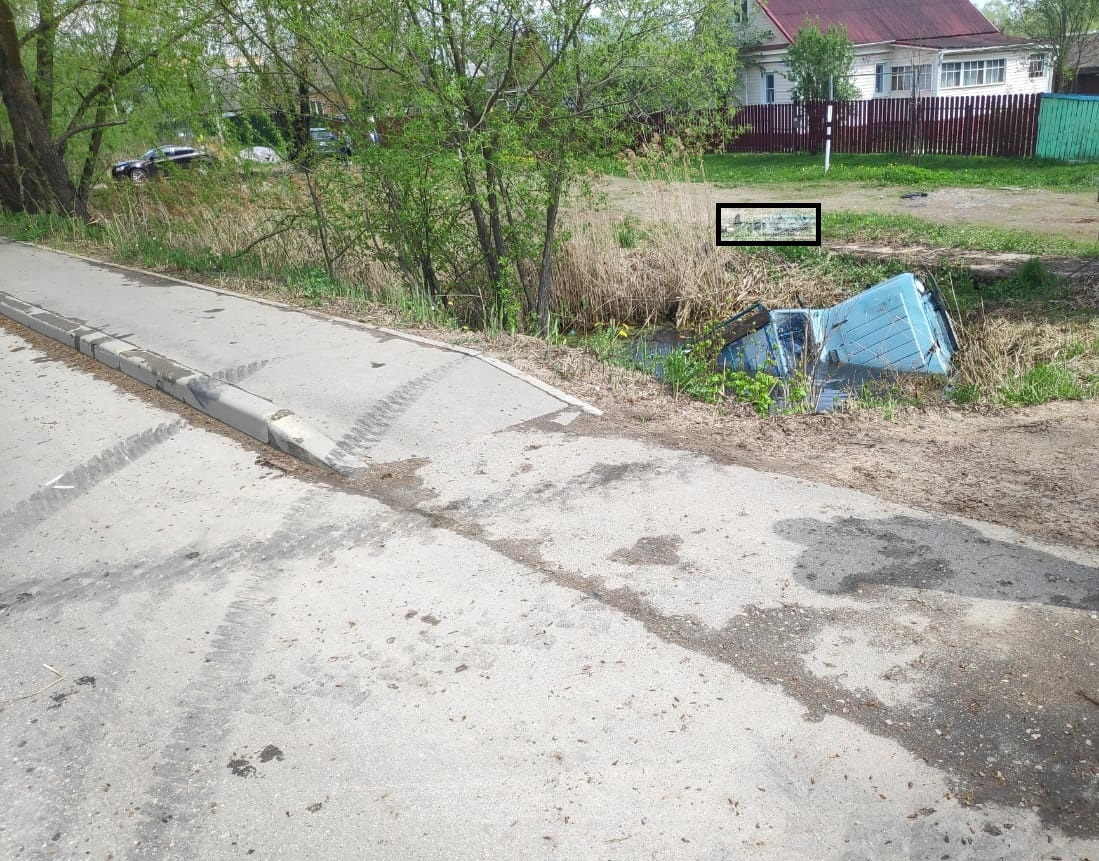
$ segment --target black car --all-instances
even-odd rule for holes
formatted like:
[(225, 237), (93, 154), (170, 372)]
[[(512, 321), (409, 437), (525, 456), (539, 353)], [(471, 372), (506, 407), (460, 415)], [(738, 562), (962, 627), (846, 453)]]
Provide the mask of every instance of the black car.
[(148, 151), (138, 158), (117, 163), (112, 166), (111, 172), (114, 179), (119, 180), (127, 179), (136, 183), (144, 182), (164, 169), (179, 168), (204, 167), (213, 163), (213, 158), (207, 151), (193, 147), (172, 145), (156, 147)]

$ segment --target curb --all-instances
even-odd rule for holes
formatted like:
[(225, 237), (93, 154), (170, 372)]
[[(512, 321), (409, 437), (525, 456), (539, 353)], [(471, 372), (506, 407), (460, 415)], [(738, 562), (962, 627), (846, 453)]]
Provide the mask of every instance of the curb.
[(502, 361), (486, 355), (482, 351), (450, 344), (399, 330), (338, 316), (288, 303), (191, 281), (167, 274), (107, 261), (44, 245), (0, 236), (5, 241), (23, 245), (101, 266), (161, 279), (165, 281), (284, 310), (290, 310), (333, 323), (380, 333), (406, 341), (466, 355), (484, 362), (513, 377), (529, 384), (549, 395), (594, 417), (604, 416), (602, 410)]
[(157, 389), (211, 417), (296, 458), (346, 475), (366, 466), (364, 462), (341, 451), (334, 442), (300, 417), (264, 398), (91, 327), (78, 320), (67, 318), (0, 291), (0, 314), (42, 335), (67, 346), (150, 387)]

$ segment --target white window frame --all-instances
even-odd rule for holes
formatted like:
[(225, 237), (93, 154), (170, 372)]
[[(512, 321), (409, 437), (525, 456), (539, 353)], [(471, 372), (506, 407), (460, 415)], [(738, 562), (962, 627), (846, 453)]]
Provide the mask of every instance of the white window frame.
[(891, 70), (890, 63), (877, 63), (875, 67), (875, 95), (880, 96), (888, 95), (889, 90), (888, 83), (890, 79)]
[(914, 74), (916, 81), (916, 88), (918, 92), (930, 91), (932, 87), (931, 64), (923, 64), (916, 66), (909, 65), (903, 66), (892, 66), (890, 81), (890, 92), (912, 92)]
[(775, 73), (771, 72), (763, 72), (761, 86), (761, 99), (763, 104), (772, 104), (776, 103)]
[(1004, 83), (1006, 79), (1006, 58), (997, 58), (966, 61), (959, 61), (942, 64), (940, 74), (940, 89), (950, 89), (967, 87), (992, 86)]
[(1031, 80), (1046, 77), (1046, 55), (1038, 53), (1030, 55), (1028, 59), (1028, 76)]

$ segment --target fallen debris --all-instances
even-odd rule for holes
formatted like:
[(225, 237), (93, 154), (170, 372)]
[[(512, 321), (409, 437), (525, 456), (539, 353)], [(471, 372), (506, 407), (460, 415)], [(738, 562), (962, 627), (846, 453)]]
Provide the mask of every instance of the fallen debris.
[(948, 312), (933, 279), (929, 275), (926, 283), (911, 273), (902, 273), (828, 309), (768, 309), (760, 302), (714, 328), (724, 342), (718, 361), (719, 367), (755, 373), (764, 372), (788, 380), (801, 373), (811, 384), (814, 410), (826, 411), (845, 401), (851, 392), (887, 373), (949, 375), (958, 342)]

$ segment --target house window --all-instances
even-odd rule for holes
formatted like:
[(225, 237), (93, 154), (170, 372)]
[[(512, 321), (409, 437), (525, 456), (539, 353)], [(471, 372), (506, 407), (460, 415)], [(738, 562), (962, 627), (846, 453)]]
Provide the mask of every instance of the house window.
[(1029, 57), (1029, 63), (1028, 70), (1029, 78), (1033, 79), (1045, 77), (1045, 56), (1042, 54), (1034, 54)]
[(886, 63), (877, 63), (875, 69), (875, 95), (882, 95), (888, 92), (888, 83), (890, 72), (890, 66)]
[(762, 86), (763, 104), (775, 104), (775, 73), (763, 73)]
[(891, 69), (891, 92), (912, 92), (914, 83), (917, 91), (931, 90), (931, 67), (929, 63), (917, 66), (896, 66)]
[(319, 116), (324, 114), (323, 106), (323, 102), (320, 100), (310, 100), (310, 110), (312, 114)]
[(991, 85), (1004, 82), (1006, 75), (1006, 59), (994, 59), (946, 63), (941, 66), (940, 88), (952, 88)]

